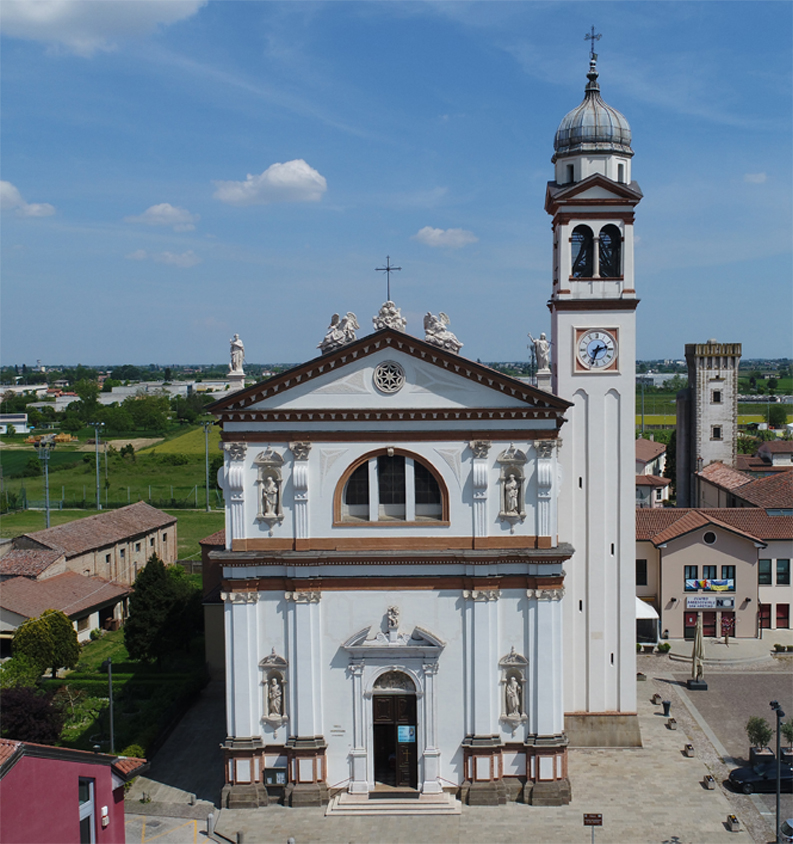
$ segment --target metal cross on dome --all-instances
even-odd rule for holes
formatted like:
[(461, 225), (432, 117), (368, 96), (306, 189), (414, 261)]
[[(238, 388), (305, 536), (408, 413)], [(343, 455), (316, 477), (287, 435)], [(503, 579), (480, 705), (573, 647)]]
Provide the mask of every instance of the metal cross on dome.
[(387, 255), (386, 266), (381, 268), (374, 268), (378, 271), (382, 271), (386, 273), (387, 279), (387, 301), (391, 302), (390, 289), (390, 273), (393, 271), (399, 271), (403, 268), (390, 265), (390, 256)]
[(596, 34), (594, 25), (593, 25), (589, 34), (585, 35), (585, 40), (591, 41), (590, 52), (590, 56), (591, 60), (597, 60), (597, 55), (594, 51), (595, 42), (601, 39), (602, 34)]

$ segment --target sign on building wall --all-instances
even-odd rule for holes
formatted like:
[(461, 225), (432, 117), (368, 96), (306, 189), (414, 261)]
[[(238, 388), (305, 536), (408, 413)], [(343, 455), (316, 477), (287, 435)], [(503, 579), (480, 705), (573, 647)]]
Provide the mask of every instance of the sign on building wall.
[(688, 596), (686, 599), (686, 609), (734, 609), (734, 605), (735, 601), (734, 597), (721, 597), (702, 595), (696, 596)]
[(707, 591), (734, 591), (734, 579), (685, 579), (685, 590), (690, 591), (700, 590)]

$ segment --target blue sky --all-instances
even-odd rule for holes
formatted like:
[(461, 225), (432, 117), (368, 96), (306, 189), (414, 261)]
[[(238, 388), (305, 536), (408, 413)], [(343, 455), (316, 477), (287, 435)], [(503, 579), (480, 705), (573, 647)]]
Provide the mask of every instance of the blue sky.
[(407, 332), (423, 337), (422, 314), (446, 312), (468, 358), (526, 360), (527, 332), (549, 331), (551, 230), (543, 205), (556, 127), (583, 98), (590, 25), (603, 35), (597, 46), (602, 97), (628, 117), (633, 131), (633, 174), (646, 196), (637, 211), (638, 356), (680, 358), (685, 342), (742, 342), (745, 358), (792, 355), (791, 167), (793, 162), (793, 5), (786, 2), (619, 2), (345, 3), (170, 0), (166, 2), (4, 0), (2, 18), (2, 363), (201, 363), (227, 360), (229, 336), (240, 333), (250, 362), (298, 362), (312, 358), (334, 312), (356, 312), (364, 335), (385, 296), (385, 279), (374, 271), (388, 256), (403, 270), (392, 277), (392, 297), (408, 319)]

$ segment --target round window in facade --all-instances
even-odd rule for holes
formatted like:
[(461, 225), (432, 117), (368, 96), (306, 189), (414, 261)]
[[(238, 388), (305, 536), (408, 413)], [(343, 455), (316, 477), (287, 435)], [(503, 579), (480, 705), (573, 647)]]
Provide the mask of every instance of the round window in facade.
[(716, 534), (712, 531), (707, 531), (703, 536), (703, 541), (709, 545), (713, 545), (716, 541)]
[(392, 361), (386, 361), (378, 365), (375, 370), (373, 378), (376, 388), (380, 391), (384, 393), (390, 394), (398, 392), (404, 385), (405, 381), (405, 372), (401, 365)]

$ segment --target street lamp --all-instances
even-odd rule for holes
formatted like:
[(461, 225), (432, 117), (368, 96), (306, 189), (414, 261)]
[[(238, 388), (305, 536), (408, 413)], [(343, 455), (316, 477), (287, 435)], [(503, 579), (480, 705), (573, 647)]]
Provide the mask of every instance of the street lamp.
[(49, 480), (48, 467), (51, 451), (55, 448), (54, 435), (47, 435), (34, 444), (38, 453), (38, 457), (44, 464), (45, 490), (45, 500), (46, 528), (50, 528), (50, 511)]
[(105, 424), (101, 422), (93, 422), (88, 424), (95, 429), (95, 450), (96, 472), (96, 491), (97, 509), (102, 510), (100, 491), (100, 471), (99, 450), (100, 430)]
[(780, 802), (781, 780), (781, 757), (780, 732), (781, 720), (785, 717), (785, 713), (781, 708), (777, 700), (769, 702), (776, 715), (776, 813), (775, 840), (776, 844), (780, 844)]
[(205, 460), (206, 482), (206, 513), (211, 511), (210, 503), (209, 470), (209, 430), (213, 422), (211, 421), (203, 421), (203, 425), (205, 436)]
[(110, 743), (110, 753), (115, 754), (114, 743), (114, 723), (113, 700), (112, 665), (112, 658), (108, 657), (101, 665), (101, 669), (108, 672), (109, 692), (109, 721)]

